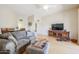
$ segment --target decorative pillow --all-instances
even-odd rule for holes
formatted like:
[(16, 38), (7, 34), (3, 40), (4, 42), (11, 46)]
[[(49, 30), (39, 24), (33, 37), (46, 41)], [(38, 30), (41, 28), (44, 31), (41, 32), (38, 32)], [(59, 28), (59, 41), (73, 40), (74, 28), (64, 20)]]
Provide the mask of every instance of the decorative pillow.
[(0, 38), (4, 39), (8, 39), (9, 35), (11, 35), (11, 33), (3, 33), (5, 34), (0, 34)]
[(34, 44), (32, 45), (35, 47), (39, 48), (43, 48), (48, 41), (44, 39), (39, 41), (38, 41)]
[(34, 36), (34, 33), (29, 31), (27, 31), (27, 37), (31, 37)]

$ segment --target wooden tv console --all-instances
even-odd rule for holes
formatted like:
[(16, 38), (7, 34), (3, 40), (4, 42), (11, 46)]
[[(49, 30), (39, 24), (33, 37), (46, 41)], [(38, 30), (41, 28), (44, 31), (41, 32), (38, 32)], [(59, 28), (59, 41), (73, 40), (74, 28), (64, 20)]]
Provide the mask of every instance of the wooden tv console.
[(69, 34), (70, 32), (62, 30), (48, 30), (48, 35), (51, 36), (52, 36), (65, 39), (70, 39)]

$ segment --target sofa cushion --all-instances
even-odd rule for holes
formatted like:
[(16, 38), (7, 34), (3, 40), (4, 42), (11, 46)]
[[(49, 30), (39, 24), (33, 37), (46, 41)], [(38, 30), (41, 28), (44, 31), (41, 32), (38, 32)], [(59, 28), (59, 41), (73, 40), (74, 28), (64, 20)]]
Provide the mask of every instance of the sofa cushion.
[(17, 40), (11, 35), (7, 38), (10, 40), (14, 43), (17, 48)]
[(31, 41), (28, 39), (22, 39), (18, 41), (18, 45), (17, 49), (19, 49), (23, 46), (29, 43)]
[(8, 40), (4, 39), (0, 39), (0, 50), (5, 50), (5, 47), (8, 42)]
[(28, 38), (26, 36), (26, 31), (15, 31), (17, 32), (12, 32), (12, 34), (16, 39), (17, 40), (24, 39)]
[(10, 51), (10, 54), (14, 54), (15, 52), (15, 46), (14, 42), (10, 41), (6, 44), (5, 49)]

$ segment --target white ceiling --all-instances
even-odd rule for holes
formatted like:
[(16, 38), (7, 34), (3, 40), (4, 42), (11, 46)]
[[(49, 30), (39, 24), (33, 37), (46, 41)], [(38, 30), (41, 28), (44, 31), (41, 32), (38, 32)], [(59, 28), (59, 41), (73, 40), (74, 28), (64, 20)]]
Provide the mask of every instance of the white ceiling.
[(23, 15), (25, 16), (26, 14), (27, 16), (32, 15), (40, 16), (44, 16), (57, 12), (64, 10), (68, 10), (69, 9), (78, 7), (79, 5), (75, 4), (63, 4), (65, 5), (61, 4), (48, 4), (49, 7), (48, 10), (45, 10), (42, 8), (44, 4), (8, 4), (4, 5), (0, 5), (0, 7), (3, 6), (7, 7), (5, 8), (10, 8), (12, 10), (17, 14), (20, 15), (18, 14)]

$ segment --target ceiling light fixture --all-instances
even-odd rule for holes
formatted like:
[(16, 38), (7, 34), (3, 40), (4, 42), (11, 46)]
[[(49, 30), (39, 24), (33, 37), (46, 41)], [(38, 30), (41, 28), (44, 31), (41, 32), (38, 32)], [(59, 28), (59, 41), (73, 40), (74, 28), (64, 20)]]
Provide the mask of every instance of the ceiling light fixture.
[(47, 10), (48, 9), (48, 5), (44, 5), (43, 8), (43, 9)]

